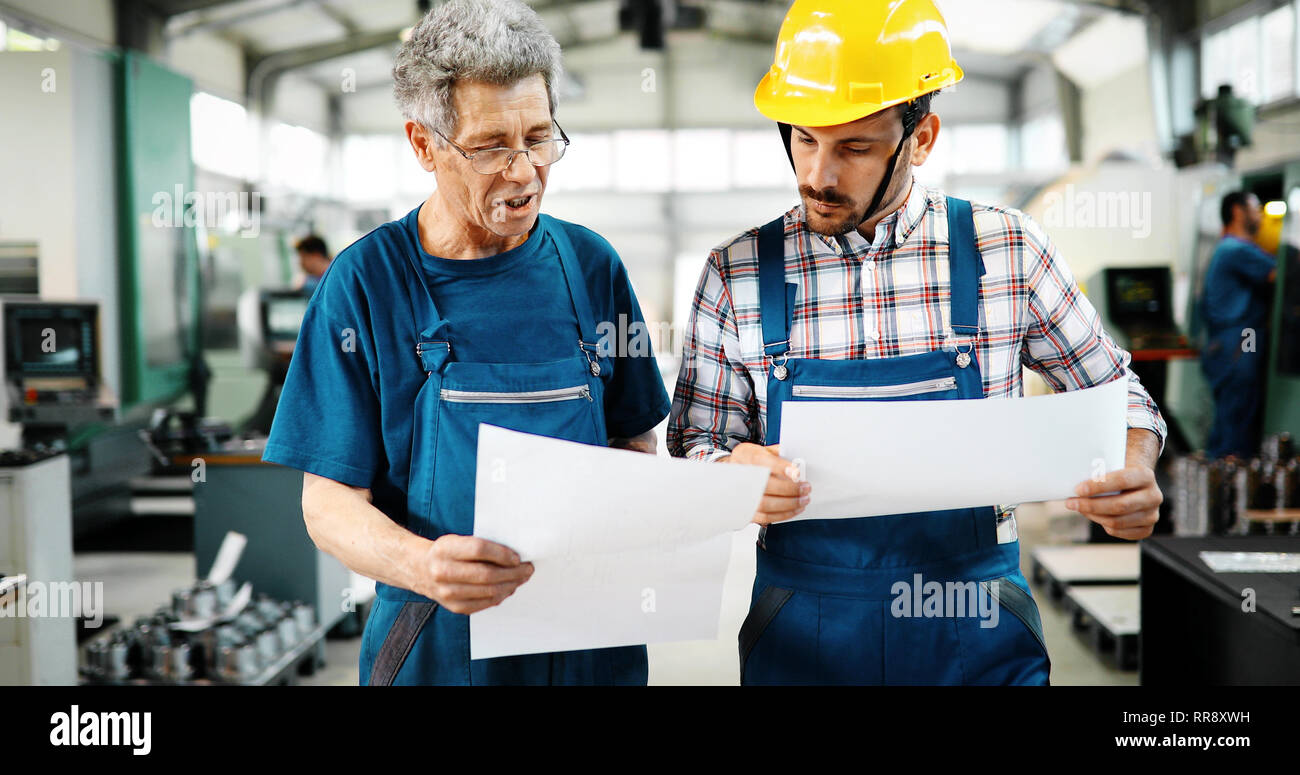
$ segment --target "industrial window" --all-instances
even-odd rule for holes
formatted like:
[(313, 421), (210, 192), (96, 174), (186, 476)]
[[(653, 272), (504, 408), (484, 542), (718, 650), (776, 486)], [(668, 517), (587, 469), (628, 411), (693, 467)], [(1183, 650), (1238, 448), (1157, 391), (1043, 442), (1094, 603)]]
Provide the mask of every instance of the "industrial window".
[(781, 147), (780, 136), (775, 126), (757, 130), (738, 130), (731, 133), (731, 180), (733, 188), (742, 189), (768, 188), (773, 189), (792, 189), (796, 181), (787, 156)]
[(325, 136), (308, 128), (281, 123), (275, 123), (268, 133), (268, 165), (266, 180), (269, 187), (285, 189), (304, 194), (326, 196), (329, 192), (329, 141)]
[(1288, 4), (1262, 16), (1261, 56), (1262, 62), (1262, 95), (1264, 104), (1288, 97), (1295, 93), (1297, 63), (1296, 58), (1296, 8)]
[[(958, 174), (971, 173), (998, 173), (1007, 171), (1009, 164), (1010, 129), (1004, 124), (968, 124), (951, 128), (948, 134), (951, 141), (951, 172)], [(942, 131), (938, 142), (944, 141)]]
[(1265, 14), (1248, 18), (1226, 28), (1204, 36), (1202, 43), (1201, 72), (1201, 93), (1204, 98), (1213, 98), (1221, 85), (1231, 85), (1236, 95), (1255, 104), (1265, 104), (1296, 95), (1299, 64), (1296, 49), (1298, 30), (1295, 3), (1279, 7)]
[(1070, 165), (1067, 151), (1064, 124), (1059, 115), (1046, 115), (1026, 122), (1020, 132), (1020, 150), (1021, 166), (1026, 170), (1047, 172), (1062, 171)]
[(239, 179), (248, 179), (253, 175), (254, 148), (246, 110), (242, 105), (204, 92), (196, 92), (190, 99), (191, 123), (191, 155), (195, 166), (215, 173)]
[(386, 135), (363, 136), (355, 135), (345, 138), (342, 148), (342, 177), (344, 198), (356, 202), (387, 202), (394, 197), (393, 183), (396, 173), (395, 142), (393, 137)]
[(724, 129), (692, 129), (673, 132), (673, 189), (679, 191), (719, 191), (732, 189), (730, 144), (732, 133)]
[(621, 191), (664, 192), (670, 189), (672, 181), (672, 169), (669, 163), (671, 148), (669, 132), (660, 130), (623, 130), (614, 132), (614, 177), (615, 189)]
[(556, 164), (548, 178), (548, 191), (599, 190), (610, 190), (613, 186), (613, 137), (607, 133), (580, 134), (570, 134), (571, 143), (561, 161)]

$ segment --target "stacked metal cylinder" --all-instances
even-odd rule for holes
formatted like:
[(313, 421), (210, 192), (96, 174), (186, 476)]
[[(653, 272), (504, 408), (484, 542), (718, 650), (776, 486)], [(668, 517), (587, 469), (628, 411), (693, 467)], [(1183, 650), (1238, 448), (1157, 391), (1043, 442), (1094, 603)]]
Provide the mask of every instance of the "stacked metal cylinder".
[[(234, 618), (217, 624), (215, 617), (228, 605), (236, 589), (231, 581), (217, 586), (202, 581), (189, 588), (173, 591), (171, 607), (161, 607), (151, 616), (137, 618), (133, 627), (117, 630), (107, 639), (99, 638), (87, 646), (84, 673), (90, 681), (161, 683), (197, 682), (250, 683), (313, 632), (316, 626), (315, 609), (305, 603), (276, 601), (264, 595), (249, 604)], [(176, 622), (213, 619), (213, 624), (197, 631), (172, 628)]]
[(1175, 535), (1193, 536), (1237, 534), (1277, 534), (1300, 535), (1300, 519), (1254, 520), (1247, 518), (1247, 511), (1270, 511), (1283, 512), (1300, 508), (1300, 458), (1296, 458), (1296, 445), (1290, 434), (1282, 433), (1266, 437), (1259, 456), (1248, 460), (1231, 456), (1210, 461), (1201, 453), (1176, 459), (1173, 464), (1174, 481), (1172, 515)]

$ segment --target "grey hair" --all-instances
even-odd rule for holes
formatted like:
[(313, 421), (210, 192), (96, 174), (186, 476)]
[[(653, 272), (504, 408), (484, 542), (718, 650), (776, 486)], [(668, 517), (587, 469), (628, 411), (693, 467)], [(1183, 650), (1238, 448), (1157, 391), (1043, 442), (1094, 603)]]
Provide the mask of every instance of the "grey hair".
[(395, 100), (404, 118), (453, 137), (458, 121), (453, 100), (455, 83), (466, 79), (507, 87), (539, 73), (545, 80), (552, 117), (557, 108), (556, 86), (562, 71), (560, 46), (533, 10), (519, 0), (451, 0), (425, 14), (398, 51), (393, 71)]

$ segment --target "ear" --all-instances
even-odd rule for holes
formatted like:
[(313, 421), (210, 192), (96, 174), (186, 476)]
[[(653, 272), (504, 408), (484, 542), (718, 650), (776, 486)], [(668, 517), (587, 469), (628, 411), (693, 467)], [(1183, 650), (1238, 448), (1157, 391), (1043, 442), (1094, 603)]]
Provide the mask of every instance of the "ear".
[(911, 162), (913, 166), (920, 166), (925, 162), (932, 151), (940, 131), (941, 123), (938, 115), (932, 112), (928, 114), (920, 120), (914, 133), (916, 143), (912, 153)]
[(436, 164), (434, 152), (436, 147), (435, 135), (419, 123), (412, 121), (406, 121), (404, 127), (406, 135), (417, 160), (425, 171), (432, 172), (436, 170)]

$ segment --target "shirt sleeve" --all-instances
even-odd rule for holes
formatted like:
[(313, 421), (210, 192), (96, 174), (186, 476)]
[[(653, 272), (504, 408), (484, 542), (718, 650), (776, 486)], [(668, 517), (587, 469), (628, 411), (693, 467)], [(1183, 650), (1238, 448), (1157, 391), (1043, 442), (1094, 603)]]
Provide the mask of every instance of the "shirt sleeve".
[(353, 486), (370, 488), (383, 460), (379, 400), (372, 375), (375, 363), (374, 343), (360, 305), (355, 300), (361, 293), (344, 287), (345, 281), (332, 266), (308, 305), (279, 402), (263, 459)]
[[(611, 277), (614, 317), (606, 326), (619, 332), (619, 321), (625, 321), (626, 342), (618, 347), (609, 347), (607, 337), (601, 336), (606, 343), (603, 348), (614, 360), (613, 375), (606, 387), (604, 400), (607, 432), (610, 438), (632, 438), (653, 429), (668, 415), (670, 403), (653, 349), (653, 342), (625, 267), (611, 246), (605, 243), (613, 258)], [(621, 338), (625, 335), (620, 331), (616, 337)]]
[(1027, 216), (1024, 220), (1023, 269), (1028, 290), (1029, 325), (1021, 358), (1023, 364), (1043, 376), (1051, 388), (1058, 392), (1096, 386), (1122, 378), (1128, 379), (1127, 427), (1147, 429), (1157, 435), (1163, 449), (1168, 429), (1156, 405), (1130, 368), (1131, 356), (1104, 331), (1099, 314), (1079, 289), (1070, 271), (1048, 236)]
[(737, 444), (754, 440), (757, 430), (753, 421), (755, 400), (752, 380), (739, 355), (741, 351), (738, 330), (729, 293), (718, 268), (719, 256), (715, 250), (710, 256), (697, 287), (683, 340), (681, 364), (667, 434), (667, 447), (672, 456), (711, 461), (728, 454)]
[(1230, 266), (1232, 270), (1244, 278), (1249, 284), (1258, 286), (1266, 284), (1269, 274), (1276, 269), (1276, 260), (1261, 249), (1253, 245), (1241, 244), (1238, 249), (1233, 252)]

